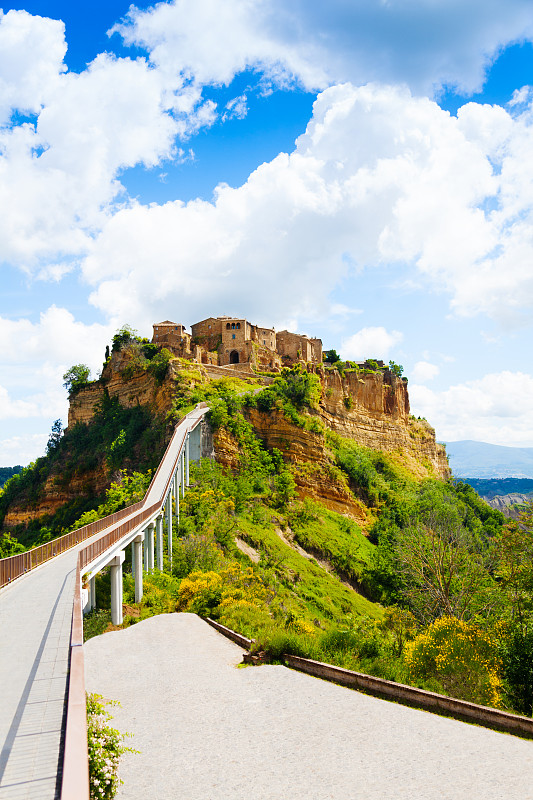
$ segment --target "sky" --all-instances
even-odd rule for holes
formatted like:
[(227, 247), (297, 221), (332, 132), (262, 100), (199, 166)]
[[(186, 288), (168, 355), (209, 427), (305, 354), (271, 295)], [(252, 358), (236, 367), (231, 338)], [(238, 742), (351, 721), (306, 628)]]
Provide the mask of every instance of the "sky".
[(253, 323), (319, 336), (346, 359), (380, 358), (402, 364), (408, 380), (412, 414), (427, 417), (440, 441), (474, 440), (517, 447), (533, 447), (533, 368), (531, 356), (533, 288), (533, 15), (530, 0), (353, 0), (181, 0), (132, 6), (118, 0), (83, 2), (37, 1), (4, 5), (0, 18), (0, 465), (26, 464), (43, 454), (53, 420), (67, 421), (68, 401), (61, 377), (72, 364), (87, 363), (96, 379), (113, 334), (125, 323), (151, 338), (153, 323), (167, 318), (187, 326), (206, 317), (227, 314), (248, 318)]

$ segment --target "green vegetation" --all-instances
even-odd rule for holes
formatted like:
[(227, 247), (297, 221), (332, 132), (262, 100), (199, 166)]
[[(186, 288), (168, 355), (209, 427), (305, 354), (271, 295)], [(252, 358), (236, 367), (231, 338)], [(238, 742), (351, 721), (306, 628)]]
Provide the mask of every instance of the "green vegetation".
[(151, 471), (144, 473), (134, 472), (129, 476), (126, 470), (121, 470), (121, 477), (119, 481), (112, 482), (106, 493), (105, 501), (95, 509), (86, 512), (72, 524), (71, 530), (75, 530), (116, 512), (126, 507), (142, 500), (149, 486), (151, 478)]
[(340, 361), (340, 357), (335, 349), (330, 349), (332, 350), (327, 350), (323, 351), (323, 361), (328, 364), (334, 364)]
[[(124, 580), (125, 626), (155, 614), (181, 610), (208, 615), (256, 640), (255, 648), (273, 662), (289, 651), (390, 679), (529, 714), (533, 713), (533, 506), (516, 525), (486, 505), (468, 483), (416, 477), (402, 453), (382, 453), (364, 447), (327, 429), (319, 414), (322, 386), (318, 376), (299, 365), (270, 377), (268, 385), (259, 377), (207, 379), (200, 365), (173, 361), (173, 401), (168, 420), (175, 422), (202, 401), (209, 403), (211, 426), (232, 453), (232, 471), (206, 459), (191, 469), (191, 484), (180, 504), (180, 518), (174, 520), (172, 561), (165, 556), (165, 571), (145, 575), (143, 602), (135, 604), (130, 562), (126, 559)], [(126, 410), (105, 391), (91, 423), (63, 432), (59, 419), (53, 426), (46, 455), (9, 479), (0, 495), (0, 520), (15, 497), (35, 506), (48, 480), (61, 489), (98, 469), (122, 474), (100, 498), (88, 483), (82, 496), (54, 515), (2, 539), (0, 547), (5, 554), (37, 542), (100, 518), (141, 498), (163, 450), (165, 423), (140, 406)], [(320, 448), (321, 459), (289, 463), (278, 449), (268, 450), (251, 423), (263, 414), (261, 430), (282, 414), (287, 422), (316, 435), (307, 438)], [(113, 339), (113, 352), (124, 351), (123, 379), (147, 370), (160, 382), (167, 376), (170, 354), (124, 326)], [(310, 486), (325, 482), (339, 487), (361, 524), (315, 500), (301, 499), (307, 478)], [(109, 628), (109, 573), (96, 577), (97, 609), (86, 618), (85, 636), (97, 635)], [(331, 351), (326, 353), (326, 369), (357, 369)], [(401, 378), (402, 366), (390, 362), (389, 369)], [(366, 362), (365, 371), (379, 370), (378, 363)], [(307, 437), (292, 429), (303, 442)]]
[[(319, 397), (313, 375), (296, 369), (285, 371), (255, 395), (225, 381), (205, 383), (199, 373), (177, 382), (176, 409), (183, 411), (204, 397), (211, 404), (211, 425), (233, 439), (240, 455), (239, 468), (231, 472), (208, 460), (191, 469), (191, 484), (180, 504), (180, 518), (175, 520), (172, 563), (166, 561), (164, 573), (145, 575), (145, 597), (136, 606), (132, 576), (125, 576), (126, 626), (155, 613), (182, 610), (208, 615), (256, 640), (255, 651), (264, 651), (270, 661), (280, 660), (283, 653), (295, 653), (478, 702), (519, 710), (530, 709), (533, 696), (533, 670), (527, 668), (533, 642), (533, 528), (530, 541), (521, 528), (507, 526), (502, 515), (486, 506), (468, 484), (416, 479), (398, 456), (372, 451), (328, 431), (324, 439), (332, 461), (323, 471), (352, 490), (354, 505), (365, 509), (370, 528), (367, 536), (355, 522), (315, 501), (297, 499), (294, 478), (305, 466), (291, 467), (277, 450), (268, 451), (245, 416), (251, 407), (265, 414), (280, 411), (299, 422), (311, 419)], [(97, 597), (108, 603), (108, 576), (97, 578)], [(107, 617), (96, 614), (87, 622), (95, 632), (110, 624)]]
[(140, 337), (138, 335), (137, 331), (127, 324), (125, 324), (114, 334), (112, 341), (112, 352), (119, 352), (123, 347), (132, 343), (137, 343), (141, 341)]
[(0, 467), (0, 488), (2, 488), (8, 479), (12, 477), (12, 476), (21, 472), (23, 468), (21, 465), (19, 465), (12, 467)]
[(389, 368), (394, 375), (396, 375), (396, 377), (401, 378), (403, 374), (404, 369), (402, 365), (398, 364), (391, 360), (390, 362), (389, 360)]
[(109, 725), (112, 715), (107, 711), (106, 706), (119, 704), (105, 699), (101, 695), (87, 694), (87, 720), (89, 771), (90, 795), (91, 800), (109, 800), (115, 797), (118, 787), (122, 782), (118, 777), (118, 766), (120, 758), (125, 752), (139, 752), (132, 748), (125, 746), (124, 741), (129, 734), (123, 734)]
[(27, 548), (48, 541), (71, 529), (81, 515), (97, 508), (104, 500), (95, 491), (92, 476), (95, 470), (105, 464), (108, 469), (115, 470), (119, 466), (144, 472), (157, 466), (165, 447), (165, 422), (154, 417), (146, 407), (123, 408), (116, 398), (111, 398), (105, 391), (91, 424), (77, 424), (57, 438), (47, 455), (38, 459), (9, 479), (0, 493), (0, 525), (12, 502), (24, 503), (29, 507), (36, 506), (43, 495), (46, 482), (53, 481), (58, 491), (68, 488), (73, 480), (83, 487), (79, 496), (63, 505), (53, 516), (44, 516), (25, 525), (18, 526), (10, 533)]
[(64, 386), (71, 397), (77, 393), (80, 389), (84, 387), (89, 383), (90, 369), (87, 365), (82, 364), (78, 364), (69, 368), (63, 376)]

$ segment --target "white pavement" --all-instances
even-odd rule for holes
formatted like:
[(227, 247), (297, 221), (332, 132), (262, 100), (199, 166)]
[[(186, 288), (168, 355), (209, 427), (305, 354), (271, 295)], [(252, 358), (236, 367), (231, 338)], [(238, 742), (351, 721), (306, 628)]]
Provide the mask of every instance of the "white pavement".
[(45, 800), (56, 797), (61, 735), (67, 679), (73, 596), (77, 553), (70, 550), (16, 581), (0, 592), (0, 636), (1, 648), (0, 671), (0, 740), (2, 747), (0, 758), (0, 800), (15, 798)]
[(236, 668), (244, 652), (192, 614), (171, 614), (151, 618), (126, 629), (91, 639), (85, 646), (86, 689), (122, 703), (112, 711), (116, 728), (135, 734), (130, 744), (142, 754), (126, 754), (122, 760), (120, 774), (124, 782), (117, 797), (132, 800), (275, 800), (533, 800), (533, 743), (367, 696), (279, 666)]
[(62, 726), (65, 707), (75, 574), (78, 551), (103, 534), (99, 533), (63, 554), (48, 561), (0, 590), (0, 765), (0, 800), (54, 800), (60, 792), (60, 757)]

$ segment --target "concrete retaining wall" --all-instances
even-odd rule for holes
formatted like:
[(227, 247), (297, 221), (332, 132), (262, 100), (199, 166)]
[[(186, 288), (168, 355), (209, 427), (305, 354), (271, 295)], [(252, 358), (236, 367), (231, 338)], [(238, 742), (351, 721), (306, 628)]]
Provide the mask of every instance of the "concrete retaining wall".
[[(292, 655), (284, 654), (283, 658), (287, 666), (317, 677), (385, 699), (390, 700), (489, 728), (527, 738), (533, 738), (533, 719), (431, 692), (320, 662)], [(225, 636), (248, 650), (255, 641), (247, 638), (208, 617), (205, 621)]]
[(253, 640), (249, 639), (219, 623), (209, 618), (204, 618), (207, 623), (225, 636), (233, 641), (240, 646), (247, 650), (256, 642)]
[(473, 723), (493, 729), (517, 735), (526, 738), (533, 738), (533, 719), (445, 696), (327, 664), (291, 655), (284, 655), (285, 664), (293, 668), (318, 677), (380, 697)]

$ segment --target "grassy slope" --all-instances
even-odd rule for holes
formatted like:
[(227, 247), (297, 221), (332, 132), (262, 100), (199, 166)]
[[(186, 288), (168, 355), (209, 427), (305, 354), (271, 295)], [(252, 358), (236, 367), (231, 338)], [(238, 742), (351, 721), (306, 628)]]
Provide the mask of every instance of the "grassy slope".
[[(303, 616), (324, 622), (339, 618), (346, 614), (363, 614), (375, 619), (381, 619), (382, 609), (342, 583), (336, 575), (331, 575), (313, 559), (307, 559), (284, 542), (276, 532), (277, 523), (257, 524), (240, 518), (238, 529), (240, 536), (261, 553), (261, 564), (273, 568), (280, 581), (282, 594), (288, 598), (292, 597)], [(321, 540), (321, 544), (326, 547), (327, 531)], [(327, 509), (323, 509), (325, 514), (331, 514)], [(315, 542), (320, 542), (316, 536)], [(334, 526), (330, 523), (330, 530)]]

